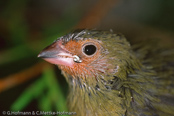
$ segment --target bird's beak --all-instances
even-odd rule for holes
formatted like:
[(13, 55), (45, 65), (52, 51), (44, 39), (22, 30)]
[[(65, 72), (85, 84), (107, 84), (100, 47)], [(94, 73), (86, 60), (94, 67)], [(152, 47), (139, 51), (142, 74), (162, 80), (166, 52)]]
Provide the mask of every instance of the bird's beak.
[(72, 67), (74, 63), (72, 54), (71, 54), (65, 49), (64, 48), (63, 44), (62, 46), (62, 42), (63, 41), (59, 40), (55, 42), (50, 45), (44, 49), (39, 53), (38, 57), (42, 58), (48, 62), (53, 63), (51, 64), (63, 65)]

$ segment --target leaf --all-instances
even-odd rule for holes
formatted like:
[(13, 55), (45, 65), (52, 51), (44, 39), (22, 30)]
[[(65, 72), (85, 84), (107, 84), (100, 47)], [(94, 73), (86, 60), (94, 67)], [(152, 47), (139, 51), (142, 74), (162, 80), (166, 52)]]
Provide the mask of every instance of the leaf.
[(43, 78), (42, 78), (38, 80), (34, 83), (22, 93), (22, 95), (12, 104), (11, 109), (13, 111), (20, 111), (24, 109), (32, 100), (40, 95), (43, 91), (45, 87)]
[(62, 92), (57, 80), (56, 81), (56, 76), (52, 67), (47, 67), (43, 73), (43, 78), (45, 79), (46, 85), (47, 85), (49, 90), (48, 93), (48, 97), (51, 99), (55, 106), (57, 111), (68, 111), (66, 105), (66, 101), (65, 97)]

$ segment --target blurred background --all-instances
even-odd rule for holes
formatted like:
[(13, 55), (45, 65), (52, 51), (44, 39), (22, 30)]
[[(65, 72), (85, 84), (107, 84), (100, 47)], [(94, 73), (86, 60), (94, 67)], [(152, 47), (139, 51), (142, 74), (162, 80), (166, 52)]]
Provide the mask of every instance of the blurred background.
[(122, 0), (68, 0), (1, 0), (0, 3), (0, 116), (3, 111), (68, 111), (66, 105), (66, 98), (68, 90), (68, 86), (64, 78), (61, 74), (61, 71), (55, 66), (47, 63), (41, 59), (37, 58), (38, 53), (45, 47), (53, 42), (57, 38), (77, 28), (92, 28), (106, 30), (112, 29), (115, 33), (120, 32), (125, 35), (132, 44), (138, 40), (140, 41), (149, 38), (159, 38), (161, 42), (161, 46), (173, 47), (174, 27), (174, 1), (172, 0)]

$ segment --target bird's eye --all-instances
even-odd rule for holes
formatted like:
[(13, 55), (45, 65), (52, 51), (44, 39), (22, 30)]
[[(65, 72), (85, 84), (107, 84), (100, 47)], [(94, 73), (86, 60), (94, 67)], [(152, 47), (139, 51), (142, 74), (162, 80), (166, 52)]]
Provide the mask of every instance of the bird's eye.
[(94, 54), (95, 53), (97, 49), (95, 45), (91, 44), (87, 44), (89, 45), (85, 45), (83, 48), (83, 51), (86, 55), (90, 56)]

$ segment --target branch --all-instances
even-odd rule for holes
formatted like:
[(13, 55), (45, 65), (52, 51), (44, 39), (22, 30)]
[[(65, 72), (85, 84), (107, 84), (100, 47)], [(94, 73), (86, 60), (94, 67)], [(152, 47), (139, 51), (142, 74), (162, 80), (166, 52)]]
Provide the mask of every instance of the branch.
[(99, 26), (100, 22), (113, 7), (117, 5), (117, 2), (121, 1), (119, 0), (99, 0), (88, 12), (77, 25), (75, 28), (81, 28), (79, 29), (88, 28), (95, 28), (98, 24)]
[(22, 71), (8, 76), (1, 79), (0, 80), (0, 94), (1, 92), (13, 87), (29, 80), (33, 78), (38, 76), (40, 73), (41, 75), (41, 73), (44, 68), (45, 67), (49, 65), (50, 64), (43, 62), (39, 62), (41, 63), (38, 63), (32, 66), (27, 69), (23, 70)]
[[(89, 11), (75, 27), (76, 28), (93, 28), (97, 25), (101, 23), (100, 22), (106, 15), (116, 4), (119, 0), (98, 0), (98, 1)], [(44, 67), (45, 67), (49, 64), (47, 64), (43, 62), (41, 63), (39, 63), (27, 69), (21, 71), (21, 72), (14, 74), (11, 75), (3, 78), (4, 79), (0, 79), (0, 92), (4, 91), (15, 86), (25, 82), (35, 77), (41, 73), (42, 73)]]

